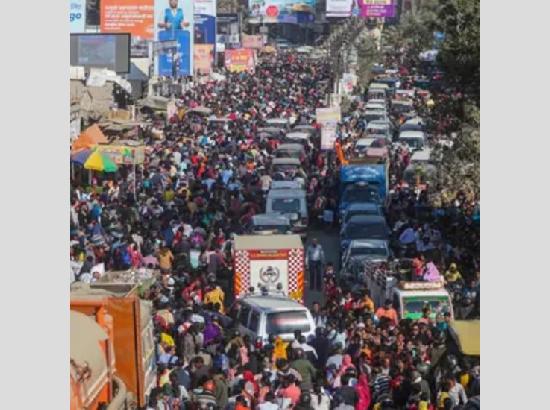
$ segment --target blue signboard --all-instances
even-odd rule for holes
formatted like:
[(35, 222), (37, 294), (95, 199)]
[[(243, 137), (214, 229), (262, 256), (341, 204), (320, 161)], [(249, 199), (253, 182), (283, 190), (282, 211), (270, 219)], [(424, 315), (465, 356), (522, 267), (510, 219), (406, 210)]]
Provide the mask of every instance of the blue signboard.
[[(158, 36), (159, 41), (177, 40), (178, 44), (177, 50), (173, 53), (165, 52), (159, 54), (159, 66), (158, 75), (170, 77), (174, 74), (177, 76), (188, 76), (192, 75), (192, 71), (190, 67), (191, 58), (190, 49), (191, 51), (190, 42), (190, 32), (186, 30), (178, 30), (170, 31), (167, 30), (163, 31), (159, 31)], [(173, 63), (173, 56), (177, 59)]]
[(163, 51), (158, 54), (157, 63), (158, 75), (163, 76), (171, 76), (175, 75), (177, 77), (193, 75), (193, 55), (194, 33), (194, 19), (193, 2), (189, 1), (175, 0), (155, 0), (155, 41), (177, 41), (178, 45), (175, 53)]
[(70, 33), (82, 33), (85, 31), (86, 13), (86, 0), (70, 0)]

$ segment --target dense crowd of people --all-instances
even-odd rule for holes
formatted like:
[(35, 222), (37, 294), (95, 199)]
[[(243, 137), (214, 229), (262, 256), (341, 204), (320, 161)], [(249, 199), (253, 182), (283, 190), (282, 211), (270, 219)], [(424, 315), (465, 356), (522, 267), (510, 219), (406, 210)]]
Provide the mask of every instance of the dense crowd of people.
[[(258, 130), (270, 118), (290, 118), (294, 124), (316, 125), (314, 115), (317, 107), (325, 107), (332, 74), (328, 62), (298, 57), (291, 52), (261, 58), (254, 73), (225, 74), (225, 80), (202, 83), (179, 97), (180, 112), (165, 121), (156, 117), (156, 128), (163, 127), (164, 139), (157, 139), (150, 133), (143, 134), (148, 150), (143, 176), (122, 170), (105, 178), (91, 192), (74, 182), (71, 195), (71, 272), (74, 280), (91, 283), (99, 279), (103, 270), (159, 268), (159, 281), (143, 295), (154, 304), (157, 341), (158, 386), (150, 396), (149, 409), (324, 410), (461, 409), (470, 397), (479, 396), (479, 363), (458, 362), (444, 353), (450, 316), (399, 321), (391, 302), (376, 308), (366, 289), (354, 292), (338, 283), (332, 264), (311, 247), (311, 281), (324, 289), (326, 301), (310, 307), (316, 324), (316, 336), (308, 340), (298, 332), (290, 343), (273, 334), (265, 344), (241, 335), (232, 324), (223, 280), (231, 276), (233, 237), (244, 232), (253, 215), (263, 212), (266, 193), (273, 179), (298, 177), (270, 173), (272, 154), (281, 140), (277, 135), (262, 136)], [(397, 244), (412, 253), (414, 270), (420, 276), (433, 267), (444, 277), (447, 285), (462, 281), (468, 297), (479, 311), (479, 232), (472, 203), (459, 195), (450, 207), (431, 209), (427, 215), (420, 216), (419, 209), (427, 205), (427, 197), (412, 190), (396, 190), (386, 213)], [(335, 156), (321, 151), (316, 139), (302, 159), (311, 214), (321, 216), (324, 210), (337, 211), (338, 167)], [(361, 136), (361, 102), (351, 106), (357, 118), (342, 124), (338, 132), (344, 146)], [(403, 147), (396, 148), (391, 172), (398, 173), (408, 156)], [(216, 125), (196, 108), (208, 107), (215, 117), (228, 119)], [(447, 372), (435, 365), (447, 361)]]

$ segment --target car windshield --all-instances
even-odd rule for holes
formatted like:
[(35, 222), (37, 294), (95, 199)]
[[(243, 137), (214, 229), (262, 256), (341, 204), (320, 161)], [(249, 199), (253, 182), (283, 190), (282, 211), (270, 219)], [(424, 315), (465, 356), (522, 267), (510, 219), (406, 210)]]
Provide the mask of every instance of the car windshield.
[(385, 117), (385, 115), (381, 113), (379, 114), (368, 114), (363, 117), (367, 120), (367, 122), (379, 120), (383, 120)]
[(386, 256), (387, 252), (386, 248), (380, 247), (365, 247), (363, 248), (351, 248), (350, 252), (350, 256), (375, 255), (381, 255)]
[(402, 142), (406, 143), (410, 148), (423, 148), (424, 145), (422, 139), (418, 138), (400, 138), (399, 141)]
[(274, 165), (274, 167), (273, 168), (275, 172), (288, 172), (293, 171), (298, 169), (298, 166), (294, 165), (286, 164), (280, 164), (278, 165)]
[(296, 198), (279, 198), (273, 200), (272, 205), (272, 210), (278, 212), (284, 213), (293, 212), (300, 212), (300, 199)]
[(310, 324), (305, 311), (288, 311), (284, 312), (276, 312), (267, 314), (266, 332), (270, 335), (276, 335), (294, 333), (297, 329), (303, 333), (306, 333), (310, 331)]
[(416, 320), (421, 318), (423, 310), (425, 307), (429, 306), (432, 313), (431, 317), (435, 317), (439, 313), (445, 313), (450, 312), (449, 298), (443, 295), (441, 296), (407, 296), (403, 297), (403, 314), (404, 318)]
[(380, 214), (379, 210), (375, 209), (370, 209), (366, 210), (346, 211), (345, 222), (348, 222), (353, 216), (358, 215), (380, 215)]
[(279, 158), (297, 158), (299, 159), (301, 155), (301, 152), (297, 150), (278, 150), (276, 153), (276, 157)]
[(373, 188), (364, 188), (350, 187), (345, 190), (342, 197), (342, 201), (351, 203), (352, 202), (356, 202), (377, 203), (379, 200), (378, 192)]
[(349, 223), (345, 229), (344, 236), (349, 239), (361, 239), (365, 238), (378, 239), (383, 239), (385, 240), (389, 238), (388, 228), (382, 223)]
[(253, 230), (258, 232), (265, 231), (276, 231), (280, 233), (284, 233), (288, 231), (290, 229), (289, 225), (255, 225)]

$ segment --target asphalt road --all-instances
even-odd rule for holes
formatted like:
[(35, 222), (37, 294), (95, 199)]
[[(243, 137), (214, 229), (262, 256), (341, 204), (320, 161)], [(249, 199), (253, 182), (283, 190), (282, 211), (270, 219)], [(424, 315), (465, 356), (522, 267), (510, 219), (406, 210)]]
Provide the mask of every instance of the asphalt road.
[[(326, 262), (331, 262), (335, 265), (335, 270), (338, 271), (339, 263), (338, 258), (340, 257), (339, 250), (340, 243), (339, 240), (339, 232), (335, 227), (330, 230), (326, 229), (327, 230), (314, 229), (308, 232), (307, 241), (305, 245), (306, 249), (313, 239), (313, 238), (317, 238), (325, 253)], [(325, 296), (323, 292), (309, 290), (309, 284), (306, 282), (305, 299), (306, 304), (309, 308), (316, 300), (322, 304), (325, 302)], [(306, 280), (309, 280), (309, 273), (306, 273), (307, 276)]]

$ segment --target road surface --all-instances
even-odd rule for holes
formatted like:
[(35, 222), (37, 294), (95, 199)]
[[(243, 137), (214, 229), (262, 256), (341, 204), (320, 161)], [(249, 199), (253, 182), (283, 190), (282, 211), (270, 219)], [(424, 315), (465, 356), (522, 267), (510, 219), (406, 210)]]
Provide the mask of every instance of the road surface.
[[(326, 262), (331, 262), (335, 265), (335, 270), (338, 271), (339, 263), (338, 259), (339, 257), (339, 248), (340, 244), (339, 239), (339, 234), (337, 228), (333, 228), (330, 230), (322, 230), (316, 229), (308, 231), (308, 237), (305, 246), (307, 248), (313, 238), (317, 238), (324, 250), (325, 254)], [(321, 306), (325, 301), (325, 296), (323, 292), (309, 290), (309, 284), (306, 282), (305, 299), (306, 304), (309, 308), (316, 301), (320, 302)], [(309, 276), (306, 271), (306, 280), (309, 280)]]

